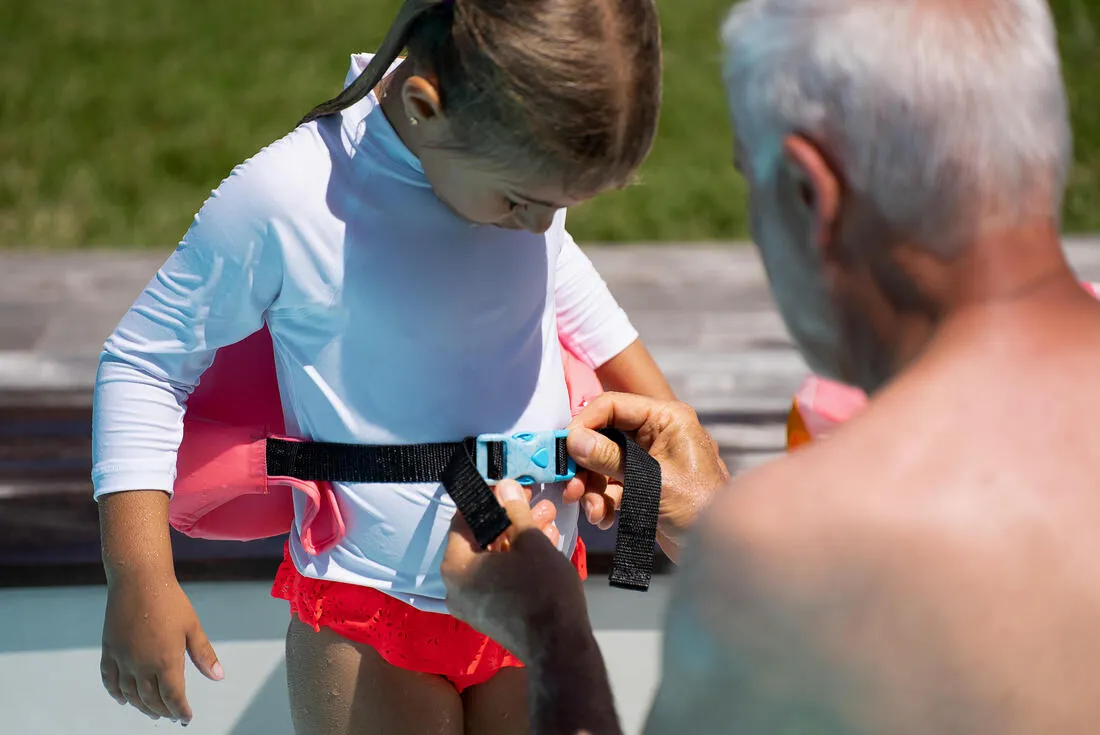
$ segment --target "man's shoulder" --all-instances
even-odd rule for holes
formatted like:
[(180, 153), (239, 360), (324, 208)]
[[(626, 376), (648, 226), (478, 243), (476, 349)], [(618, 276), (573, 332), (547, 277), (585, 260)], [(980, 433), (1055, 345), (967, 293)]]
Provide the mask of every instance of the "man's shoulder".
[(783, 546), (786, 539), (805, 538), (819, 528), (833, 526), (850, 513), (851, 485), (842, 477), (837, 477), (830, 468), (838, 464), (833, 447), (806, 447), (739, 474), (716, 496), (701, 528), (703, 536), (724, 539), (730, 543), (749, 545), (758, 550)]
[(704, 561), (700, 574), (706, 584), (735, 585), (728, 593), (760, 599), (762, 603), (773, 596), (828, 594), (837, 576), (858, 565), (866, 573), (874, 573), (866, 563), (881, 539), (893, 537), (892, 527), (899, 519), (893, 512), (878, 512), (886, 498), (873, 487), (879, 481), (854, 448), (832, 440), (817, 446), (809, 446), (737, 476), (718, 494), (699, 525), (697, 539)]

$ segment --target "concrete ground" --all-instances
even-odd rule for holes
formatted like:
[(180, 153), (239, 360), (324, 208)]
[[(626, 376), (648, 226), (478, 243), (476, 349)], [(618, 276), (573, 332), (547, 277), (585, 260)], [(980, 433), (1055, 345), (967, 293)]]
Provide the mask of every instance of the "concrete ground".
[[(66, 587), (60, 588), (0, 589), (0, 615), (4, 622), (0, 636), (0, 732), (16, 735), (135, 735), (158, 732), (179, 732), (179, 726), (165, 721), (152, 721), (131, 708), (122, 708), (109, 698), (98, 681), (99, 644), (106, 591), (99, 587)], [(216, 684), (205, 679), (188, 663), (187, 679), (190, 702), (196, 715), (187, 735), (293, 735), (287, 702), (283, 642), (288, 618), (285, 602), (269, 598), (267, 582), (189, 584), (184, 585), (225, 668), (226, 678)], [(591, 580), (587, 587), (590, 611), (611, 676), (622, 722), (628, 734), (640, 732), (657, 677), (660, 639), (659, 626), (667, 597), (668, 577), (659, 579), (647, 594), (609, 589), (604, 579)]]
[[(696, 407), (728, 457), (745, 467), (782, 452), (784, 412), (806, 369), (792, 348), (768, 295), (759, 261), (753, 248), (717, 244), (688, 246), (620, 246), (587, 250), (683, 399)], [(62, 396), (65, 401), (87, 403), (101, 342), (169, 250), (152, 253), (88, 253), (57, 255), (0, 253), (0, 404), (14, 396)], [(67, 733), (124, 735), (168, 729), (168, 723), (153, 723), (112, 703), (100, 689), (96, 665), (105, 591), (97, 587), (0, 589), (0, 734), (41, 735)], [(227, 670), (227, 679), (216, 685), (188, 672), (196, 718), (188, 733), (231, 735), (289, 734), (282, 653), (286, 606), (267, 597), (265, 582), (189, 584), (189, 591)], [(667, 598), (668, 578), (664, 578), (646, 595), (610, 590), (601, 578), (587, 583), (591, 613), (609, 665), (626, 732), (638, 732), (658, 673), (659, 624)], [(1073, 239), (1066, 248), (1082, 278), (1100, 282), (1100, 240)], [(0, 473), (0, 497), (9, 489)]]

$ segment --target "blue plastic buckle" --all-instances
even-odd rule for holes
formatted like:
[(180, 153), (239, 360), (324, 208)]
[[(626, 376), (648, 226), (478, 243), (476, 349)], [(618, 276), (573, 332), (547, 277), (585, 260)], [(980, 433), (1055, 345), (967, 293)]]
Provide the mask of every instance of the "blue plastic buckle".
[[(557, 443), (568, 435), (568, 430), (539, 432), (523, 432), (510, 435), (500, 434), (480, 434), (476, 440), (476, 466), (489, 485), (494, 485), (502, 479), (512, 479), (524, 485), (564, 482), (574, 477), (576, 473), (576, 466), (571, 457), (567, 457), (567, 469), (565, 474), (557, 474)], [(498, 464), (494, 473), (492, 464)], [(491, 450), (490, 445), (499, 445)]]

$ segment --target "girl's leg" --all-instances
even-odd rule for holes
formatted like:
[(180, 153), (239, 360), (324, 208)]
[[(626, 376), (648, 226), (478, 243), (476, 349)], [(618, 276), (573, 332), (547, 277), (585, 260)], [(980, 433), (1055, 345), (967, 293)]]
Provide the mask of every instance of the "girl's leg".
[(461, 697), (465, 707), (465, 735), (527, 735), (530, 731), (526, 669), (510, 667), (501, 670), (487, 682), (465, 689)]
[(400, 669), (385, 662), (373, 648), (352, 642), (325, 628), (317, 632), (292, 616), (287, 636), (287, 676), (292, 721), (297, 735), (406, 735), (414, 732), (429, 735), (460, 735), (463, 731), (463, 703), (453, 686), (445, 678)]

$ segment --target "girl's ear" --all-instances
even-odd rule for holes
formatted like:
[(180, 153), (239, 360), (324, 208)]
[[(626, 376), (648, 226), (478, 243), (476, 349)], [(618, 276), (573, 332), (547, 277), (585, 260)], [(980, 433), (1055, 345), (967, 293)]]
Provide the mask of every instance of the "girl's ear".
[(404, 111), (411, 125), (422, 125), (437, 121), (442, 121), (444, 117), (441, 100), (438, 89), (434, 81), (424, 76), (414, 75), (406, 79), (402, 86), (401, 92)]
[(299, 125), (336, 113), (348, 108), (367, 96), (385, 76), (386, 72), (406, 46), (415, 23), (421, 16), (440, 4), (440, 0), (405, 0), (378, 51), (358, 78), (344, 89), (339, 95), (317, 106), (299, 122)]

